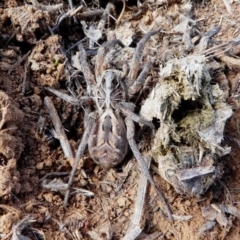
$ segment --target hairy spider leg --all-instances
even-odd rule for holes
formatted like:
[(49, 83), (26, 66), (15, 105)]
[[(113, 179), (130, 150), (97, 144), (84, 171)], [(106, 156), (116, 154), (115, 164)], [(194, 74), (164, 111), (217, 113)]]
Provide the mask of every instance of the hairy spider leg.
[(135, 127), (133, 121), (128, 117), (125, 118), (125, 123), (127, 127), (127, 137), (130, 147), (140, 166), (141, 170), (147, 178), (157, 193), (160, 199), (164, 205), (165, 209), (166, 209), (166, 213), (170, 222), (173, 222), (173, 219), (170, 208), (164, 196), (154, 182), (151, 175), (150, 174), (147, 165), (144, 160), (137, 146), (136, 142), (134, 138), (135, 134)]
[(79, 146), (75, 157), (74, 164), (72, 167), (69, 177), (68, 184), (68, 188), (66, 191), (64, 199), (64, 205), (62, 206), (66, 207), (68, 202), (70, 191), (70, 186), (72, 185), (73, 179), (79, 163), (82, 158), (82, 157), (87, 146), (90, 133), (95, 121), (95, 117), (94, 114), (90, 114), (89, 116), (88, 123), (85, 129), (81, 142)]

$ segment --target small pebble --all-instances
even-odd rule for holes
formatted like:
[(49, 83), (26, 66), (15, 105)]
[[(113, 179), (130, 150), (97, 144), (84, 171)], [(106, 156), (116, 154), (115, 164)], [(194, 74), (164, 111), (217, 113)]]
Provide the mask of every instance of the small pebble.
[(128, 199), (124, 197), (120, 197), (117, 201), (117, 202), (119, 206), (119, 207), (123, 207), (126, 206), (127, 200)]
[(36, 165), (36, 169), (41, 170), (43, 169), (44, 163), (45, 162), (41, 162)]

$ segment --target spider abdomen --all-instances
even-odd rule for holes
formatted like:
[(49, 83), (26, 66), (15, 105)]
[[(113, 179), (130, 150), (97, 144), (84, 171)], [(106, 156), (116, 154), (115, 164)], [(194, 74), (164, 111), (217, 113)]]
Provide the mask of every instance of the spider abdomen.
[(94, 125), (88, 142), (88, 146), (90, 154), (92, 158), (95, 162), (103, 167), (103, 168), (108, 169), (115, 166), (121, 162), (125, 156), (127, 152), (128, 148), (128, 143), (126, 133), (126, 128), (124, 123), (121, 117), (115, 115), (112, 109), (108, 109), (98, 118)]

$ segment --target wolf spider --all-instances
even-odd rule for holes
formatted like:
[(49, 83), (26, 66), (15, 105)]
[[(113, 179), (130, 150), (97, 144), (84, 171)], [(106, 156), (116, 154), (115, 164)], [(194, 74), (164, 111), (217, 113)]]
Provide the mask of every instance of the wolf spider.
[[(91, 157), (96, 163), (107, 169), (114, 167), (123, 160), (127, 153), (129, 145), (140, 166), (142, 171), (156, 191), (165, 207), (165, 213), (170, 221), (172, 221), (172, 217), (170, 209), (163, 195), (154, 182), (150, 174), (147, 166), (137, 146), (135, 139), (135, 129), (133, 121), (153, 127), (153, 124), (144, 120), (134, 113), (134, 104), (128, 101), (132, 99), (142, 86), (146, 78), (151, 67), (151, 61), (147, 61), (139, 75), (141, 55), (145, 44), (151, 36), (160, 32), (160, 30), (148, 32), (138, 43), (132, 61), (131, 67), (128, 73), (123, 71), (109, 68), (109, 59), (106, 59), (106, 54), (111, 48), (117, 44), (121, 47), (125, 46), (118, 40), (114, 40), (106, 43), (99, 47), (96, 59), (95, 70), (95, 78), (87, 62), (86, 53), (82, 45), (79, 45), (79, 51), (78, 58), (81, 68), (83, 74), (87, 84), (87, 91), (90, 98), (96, 107), (96, 111), (92, 112), (88, 115), (88, 119), (81, 142), (78, 148), (73, 166), (70, 175), (64, 201), (65, 208), (68, 201), (70, 190), (77, 167), (81, 157), (82, 157), (87, 146)], [(61, 97), (55, 90), (48, 88), (48, 90)], [(64, 100), (71, 98), (73, 103), (75, 100), (70, 97), (65, 96)]]

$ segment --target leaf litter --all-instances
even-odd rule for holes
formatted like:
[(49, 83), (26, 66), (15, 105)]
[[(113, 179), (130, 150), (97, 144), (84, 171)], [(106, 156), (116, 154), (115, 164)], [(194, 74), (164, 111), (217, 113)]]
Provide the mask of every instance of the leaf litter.
[[(63, 93), (70, 93), (75, 97), (85, 96), (86, 88), (81, 70), (70, 65), (78, 51), (74, 44), (81, 41), (85, 47), (89, 62), (94, 69), (98, 47), (107, 40), (120, 39), (125, 46), (123, 54), (112, 51), (108, 57), (112, 66), (117, 69), (123, 69), (125, 64), (130, 64), (136, 44), (144, 34), (161, 27), (161, 34), (152, 37), (144, 48), (142, 62), (153, 61), (153, 66), (141, 90), (141, 98), (136, 100), (137, 110), (146, 119), (156, 121), (156, 132), (151, 134), (149, 130), (140, 129), (136, 137), (142, 153), (146, 152), (153, 157), (152, 166), (154, 179), (162, 190), (172, 210), (175, 221), (172, 225), (164, 219), (159, 212), (160, 204), (151, 186), (148, 190), (143, 214), (137, 222), (141, 230), (140, 239), (170, 239), (214, 239), (239, 239), (239, 186), (240, 182), (238, 158), (239, 154), (239, 55), (239, 2), (235, 1), (200, 2), (194, 1), (117, 1), (113, 3), (106, 1), (82, 1), (82, 6), (76, 5), (77, 12), (65, 1), (25, 1), (11, 0), (0, 4), (0, 29), (1, 113), (0, 151), (2, 175), (0, 179), (1, 199), (1, 230), (0, 235), (2, 239), (83, 239), (122, 239), (127, 232), (134, 212), (140, 173), (139, 167), (133, 160), (130, 153), (125, 162), (107, 172), (93, 163), (87, 151), (74, 181), (77, 194), (72, 195), (67, 209), (63, 209), (63, 194), (41, 188), (41, 178), (52, 172), (69, 172), (73, 160), (65, 158), (52, 130), (51, 122), (43, 102), (44, 96), (51, 96), (59, 114), (71, 147), (75, 151), (83, 132), (84, 112), (88, 109), (78, 104), (73, 106), (50, 94), (45, 87), (53, 87)], [(38, 121), (41, 117), (46, 119), (46, 124), (39, 133)], [(55, 182), (62, 183), (62, 177), (57, 176)], [(127, 171), (129, 160), (133, 164)], [(90, 191), (94, 196), (85, 194)]]

